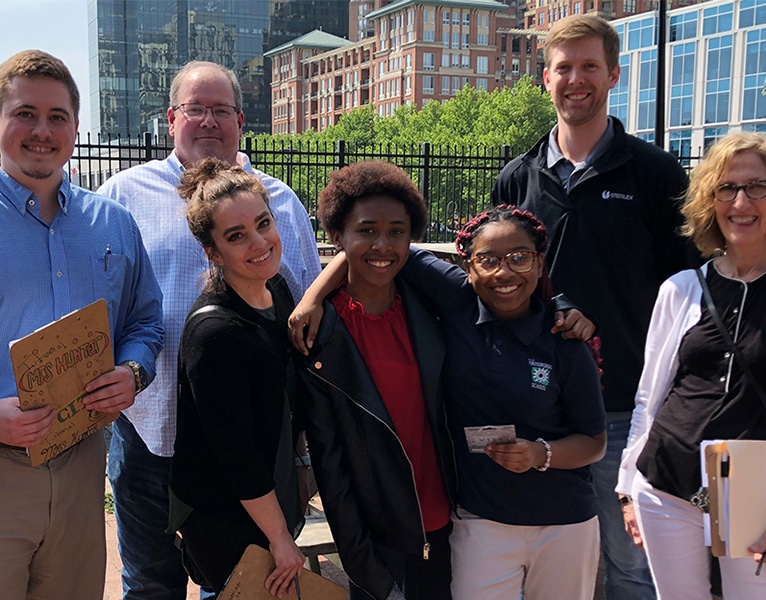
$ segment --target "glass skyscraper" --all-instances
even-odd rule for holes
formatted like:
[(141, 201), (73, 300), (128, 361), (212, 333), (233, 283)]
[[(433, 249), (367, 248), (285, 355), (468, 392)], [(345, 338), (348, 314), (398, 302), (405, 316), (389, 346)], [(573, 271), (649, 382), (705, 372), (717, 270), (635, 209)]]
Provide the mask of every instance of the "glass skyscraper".
[(88, 0), (91, 112), (92, 133), (103, 139), (119, 135), (134, 137), (148, 131), (161, 134), (166, 132), (166, 116), (170, 83), (177, 70), (190, 60), (207, 60), (222, 64), (236, 73), (243, 88), (244, 129), (262, 133), (271, 132), (270, 87), (271, 71), (262, 53), (317, 28), (341, 37), (348, 36), (349, 0)]

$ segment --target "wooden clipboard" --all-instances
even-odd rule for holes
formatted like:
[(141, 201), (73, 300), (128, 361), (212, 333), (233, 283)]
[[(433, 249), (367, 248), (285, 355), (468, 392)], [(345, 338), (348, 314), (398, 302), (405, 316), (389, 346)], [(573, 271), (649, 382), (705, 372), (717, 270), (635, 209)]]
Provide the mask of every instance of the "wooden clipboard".
[(763, 465), (766, 460), (766, 441), (750, 440), (722, 440), (705, 446), (705, 468), (708, 478), (709, 505), (711, 530), (711, 548), (714, 556), (726, 556), (734, 558), (744, 558), (753, 556), (746, 548), (758, 540), (766, 529), (766, 487), (763, 482)]
[(21, 410), (28, 410), (51, 404), (58, 412), (50, 431), (43, 441), (28, 448), (28, 453), (33, 467), (39, 465), (81, 441), (117, 418), (120, 413), (105, 413), (86, 409), (82, 402), (86, 384), (101, 374), (114, 370), (114, 356), (106, 300), (100, 299), (53, 322), (10, 344), (10, 354)]
[[(275, 600), (264, 586), (264, 581), (276, 566), (270, 552), (256, 545), (249, 545), (239, 562), (232, 572), (218, 600)], [(300, 581), (301, 595), (301, 600), (347, 600), (348, 592), (342, 587), (309, 570), (304, 568)], [(283, 600), (297, 600), (297, 595), (294, 589), (292, 592), (283, 596)]]

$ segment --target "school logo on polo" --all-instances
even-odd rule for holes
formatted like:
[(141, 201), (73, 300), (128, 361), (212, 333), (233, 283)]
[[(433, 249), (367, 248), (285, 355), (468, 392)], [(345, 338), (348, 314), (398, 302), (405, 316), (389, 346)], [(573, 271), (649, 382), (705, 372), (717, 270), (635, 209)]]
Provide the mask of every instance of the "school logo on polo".
[(528, 359), (528, 362), (531, 368), (531, 388), (546, 391), (548, 386), (550, 383), (550, 378), (552, 367), (550, 364)]

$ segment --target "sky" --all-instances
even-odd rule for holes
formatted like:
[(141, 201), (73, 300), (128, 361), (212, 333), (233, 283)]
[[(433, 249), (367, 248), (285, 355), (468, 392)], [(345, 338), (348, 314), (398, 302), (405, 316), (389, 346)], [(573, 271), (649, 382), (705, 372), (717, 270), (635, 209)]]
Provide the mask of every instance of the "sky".
[(81, 97), (80, 122), (80, 133), (85, 134), (90, 130), (90, 111), (87, 24), (87, 0), (0, 0), (0, 63), (19, 51), (34, 48), (43, 50), (61, 59), (69, 68), (78, 86)]

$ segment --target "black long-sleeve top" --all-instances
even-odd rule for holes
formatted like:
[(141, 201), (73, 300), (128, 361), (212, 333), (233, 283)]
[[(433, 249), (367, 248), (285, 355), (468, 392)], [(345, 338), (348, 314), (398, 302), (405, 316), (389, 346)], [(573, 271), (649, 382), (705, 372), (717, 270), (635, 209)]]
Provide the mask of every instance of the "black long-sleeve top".
[[(179, 356), (177, 430), (170, 485), (178, 498), (195, 509), (210, 513), (224, 513), (230, 510), (242, 510), (240, 501), (262, 497), (275, 488), (274, 476), (276, 456), (285, 416), (288, 344), (286, 322), (294, 304), (283, 279), (277, 276), (267, 283), (274, 299), (276, 320), (270, 320), (250, 306), (231, 289), (222, 294), (203, 293), (194, 304), (183, 332)], [(214, 304), (224, 310), (209, 310), (195, 315), (195, 310)]]

